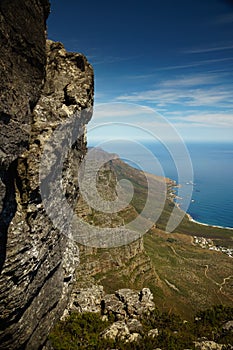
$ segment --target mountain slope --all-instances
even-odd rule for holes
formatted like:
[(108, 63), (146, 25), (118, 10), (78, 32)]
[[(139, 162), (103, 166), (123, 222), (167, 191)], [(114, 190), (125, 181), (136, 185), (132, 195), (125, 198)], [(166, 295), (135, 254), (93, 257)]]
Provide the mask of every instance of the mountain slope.
[[(134, 219), (142, 210), (146, 200), (147, 192), (147, 177), (152, 177), (153, 185), (158, 198), (162, 198), (164, 189), (161, 183), (165, 182), (167, 186), (166, 200), (162, 214), (156, 223), (154, 223), (144, 236), (138, 240), (121, 247), (104, 249), (80, 246), (80, 265), (77, 271), (78, 279), (87, 274), (94, 276), (97, 282), (103, 285), (106, 291), (111, 292), (122, 287), (136, 288), (149, 287), (153, 292), (157, 305), (164, 310), (176, 312), (188, 318), (198, 310), (220, 303), (233, 306), (233, 298), (231, 292), (233, 282), (232, 263), (231, 258), (224, 254), (199, 247), (193, 244), (193, 236), (207, 237), (226, 246), (232, 246), (233, 231), (205, 226), (192, 222), (186, 214), (183, 220), (174, 233), (167, 234), (164, 230), (165, 226), (174, 205), (173, 181), (144, 173), (128, 165), (115, 156), (113, 160), (107, 163), (99, 170), (97, 178), (97, 186), (101, 195), (105, 199), (112, 199), (116, 197), (116, 182), (123, 178), (130, 180), (134, 187), (134, 195), (130, 203), (122, 210), (117, 213), (109, 214), (94, 210), (80, 197), (77, 207), (77, 212), (80, 217), (93, 225), (101, 227), (121, 225)], [(152, 210), (160, 208), (160, 203), (154, 203)], [(179, 216), (182, 214), (179, 208), (175, 207)], [(103, 157), (102, 150), (99, 156)]]

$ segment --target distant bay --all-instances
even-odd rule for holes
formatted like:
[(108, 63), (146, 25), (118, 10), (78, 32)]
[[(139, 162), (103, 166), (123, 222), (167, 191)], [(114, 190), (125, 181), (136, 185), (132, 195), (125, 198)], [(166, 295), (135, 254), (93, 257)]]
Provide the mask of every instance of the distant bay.
[[(233, 143), (188, 143), (186, 145), (189, 152), (193, 167), (193, 178), (184, 183), (179, 184), (184, 187), (193, 185), (192, 201), (187, 211), (194, 220), (205, 224), (233, 228)], [(125, 144), (123, 141), (103, 144), (99, 146), (107, 151), (117, 153), (124, 160), (133, 166), (154, 174), (168, 177), (178, 182), (178, 176), (174, 158), (171, 154), (176, 146), (175, 144), (163, 145), (159, 143), (153, 143), (142, 141), (144, 149), (132, 143)], [(182, 198), (177, 200), (182, 208)], [(155, 161), (151, 161), (151, 153), (154, 157)]]
[(189, 150), (193, 165), (194, 175), (193, 199), (188, 210), (193, 219), (203, 223), (220, 226), (233, 228), (233, 144), (227, 143), (214, 143), (210, 144), (191, 144), (187, 146)]

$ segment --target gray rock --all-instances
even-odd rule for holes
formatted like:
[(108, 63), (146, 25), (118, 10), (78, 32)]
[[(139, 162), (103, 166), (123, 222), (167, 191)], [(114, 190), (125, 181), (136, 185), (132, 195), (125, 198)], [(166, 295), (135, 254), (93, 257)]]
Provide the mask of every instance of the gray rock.
[(72, 309), (82, 313), (85, 312), (93, 312), (95, 313), (100, 312), (101, 306), (101, 302), (104, 296), (103, 286), (99, 286), (93, 285), (92, 287), (80, 289), (81, 290), (75, 290), (72, 294), (72, 305), (71, 307)]
[(131, 334), (127, 337), (126, 337), (125, 341), (126, 343), (130, 342), (128, 343), (136, 342), (140, 341), (142, 338), (143, 337), (139, 334), (137, 333), (133, 333)]
[(118, 321), (116, 322), (115, 322), (101, 333), (100, 336), (104, 338), (104, 339), (108, 339), (117, 340), (117, 339), (122, 341), (131, 343), (132, 342), (136, 342), (140, 340), (142, 338), (140, 334), (135, 332), (131, 333), (130, 332), (128, 327), (124, 321)]
[(229, 321), (224, 324), (222, 328), (224, 332), (225, 331), (233, 331), (233, 320), (231, 321)]
[(138, 333), (143, 334), (143, 327), (141, 323), (138, 319), (134, 318), (127, 320), (127, 325), (129, 329), (130, 333)]
[(152, 338), (154, 338), (158, 336), (159, 334), (159, 332), (157, 328), (156, 329), (152, 329), (148, 332), (148, 336)]
[[(0, 179), (0, 236), (1, 240), (0, 263), (0, 313), (1, 317), (0, 348), (11, 350), (24, 349), (28, 350), (41, 348), (53, 324), (62, 314), (67, 304), (71, 290), (75, 268), (79, 261), (78, 250), (73, 241), (68, 239), (70, 226), (67, 220), (56, 227), (47, 214), (53, 209), (58, 219), (65, 219), (63, 211), (63, 202), (58, 203), (57, 193), (60, 185), (57, 176), (58, 170), (62, 163), (62, 177), (64, 196), (64, 203), (69, 202), (71, 214), (79, 193), (77, 178), (77, 170), (86, 152), (85, 125), (90, 119), (93, 100), (93, 70), (83, 55), (67, 53), (61, 43), (48, 42), (45, 51), (45, 21), (49, 11), (49, 4), (47, 0), (24, 0), (14, 1), (2, 0), (0, 4), (1, 48), (0, 57), (1, 67), (0, 98)], [(52, 143), (47, 142), (57, 127), (68, 123), (75, 124), (76, 131), (73, 127), (67, 129), (72, 135), (75, 131), (81, 135), (76, 139), (63, 164), (61, 160), (64, 145), (59, 141)], [(46, 200), (42, 200), (40, 187), (48, 184), (48, 199), (52, 200), (46, 214), (45, 208)], [(40, 175), (41, 157), (46, 147), (51, 148), (50, 157), (46, 158)], [(79, 113), (84, 109), (88, 109), (87, 113)]]
[(218, 344), (213, 341), (209, 341), (207, 340), (208, 341), (195, 342), (195, 350), (220, 350), (224, 347), (223, 346), (222, 344)]
[(111, 339), (113, 340), (118, 339), (122, 340), (126, 339), (126, 337), (130, 335), (129, 329), (124, 321), (119, 321), (115, 322), (111, 325), (99, 335), (105, 339)]
[(153, 300), (152, 302), (153, 296), (149, 289), (143, 290), (139, 292), (136, 292), (132, 290), (128, 289), (120, 289), (115, 293), (118, 298), (125, 304), (126, 310), (128, 316), (131, 317), (135, 315), (137, 316), (141, 316), (146, 313), (149, 313), (155, 309), (155, 306)]
[(144, 303), (153, 303), (153, 295), (149, 288), (143, 288), (139, 294), (139, 300)]
[(45, 75), (46, 56), (45, 49), (45, 39), (46, 19), (49, 13), (49, 1), (45, 0), (21, 0), (15, 1), (1, 0), (0, 7), (0, 41), (1, 45), (0, 56), (0, 69), (1, 74), (0, 85), (0, 134), (1, 146), (0, 165), (6, 169), (27, 147), (29, 140), (31, 129), (32, 111), (38, 100), (43, 86)]
[(102, 309), (104, 314), (110, 315), (114, 315), (115, 319), (118, 320), (124, 320), (126, 317), (126, 312), (124, 303), (119, 300), (114, 294), (109, 294), (104, 296), (102, 303)]
[(103, 299), (102, 304), (102, 312), (107, 315), (114, 315), (116, 320), (120, 320), (138, 317), (140, 317), (144, 314), (147, 314), (154, 310), (155, 306), (152, 300), (153, 296), (149, 289), (144, 289), (140, 292), (129, 289), (120, 289), (115, 292), (115, 294), (106, 295)]

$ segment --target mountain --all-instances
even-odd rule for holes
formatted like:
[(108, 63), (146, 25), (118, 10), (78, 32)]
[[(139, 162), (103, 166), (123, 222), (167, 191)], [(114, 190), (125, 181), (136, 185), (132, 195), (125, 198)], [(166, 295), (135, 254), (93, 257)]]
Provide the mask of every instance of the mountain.
[[(231, 289), (232, 285), (232, 260), (226, 253), (232, 246), (232, 231), (203, 226), (192, 222), (186, 214), (174, 233), (168, 235), (164, 229), (173, 209), (178, 216), (184, 215), (174, 203), (174, 181), (138, 171), (124, 163), (115, 154), (110, 162), (106, 152), (95, 150), (92, 160), (98, 172), (93, 179), (91, 169), (83, 171), (87, 155), (86, 125), (91, 118), (94, 94), (94, 77), (92, 68), (83, 54), (67, 52), (62, 44), (46, 40), (46, 20), (49, 14), (49, 2), (45, 0), (0, 0), (0, 33), (1, 37), (0, 66), (1, 71), (0, 90), (0, 249), (0, 349), (15, 350), (19, 349), (34, 350), (44, 348), (49, 333), (55, 323), (75, 308), (74, 298), (84, 286), (84, 299), (88, 298), (86, 289), (89, 283), (101, 284), (105, 291), (111, 293), (122, 287), (143, 289), (139, 302), (145, 297), (152, 297), (147, 287), (153, 292), (155, 305), (164, 310), (173, 311), (187, 318), (197, 310), (218, 303), (232, 305)], [(91, 199), (96, 209), (89, 205), (84, 198), (80, 182), (83, 178), (86, 182), (84, 188), (89, 195), (97, 177), (97, 189)], [(150, 183), (150, 189), (157, 199), (144, 211), (148, 193), (148, 178)], [(121, 201), (117, 202), (121, 209), (116, 211), (111, 209), (111, 202), (116, 201), (120, 193)], [(135, 192), (131, 201), (127, 200), (133, 186)], [(96, 163), (99, 158), (103, 161), (103, 166), (98, 168)], [(222, 251), (213, 251), (208, 248), (220, 246)], [(99, 207), (104, 201), (107, 214)], [(130, 180), (121, 182), (121, 186), (117, 185), (118, 180)], [(152, 219), (155, 213), (159, 220)]]
[[(190, 318), (198, 311), (220, 303), (226, 305), (233, 306), (233, 302), (231, 290), (233, 281), (232, 270), (232, 258), (220, 251), (215, 251), (210, 248), (220, 244), (227, 248), (231, 251), (233, 240), (233, 231), (214, 227), (206, 226), (190, 221), (190, 217), (185, 214), (183, 220), (173, 233), (165, 232), (166, 223), (174, 207), (178, 216), (184, 214), (174, 203), (174, 181), (148, 174), (132, 167), (125, 163), (115, 155), (109, 155), (113, 159), (107, 162), (99, 169), (96, 184), (101, 197), (107, 200), (115, 200), (117, 191), (116, 182), (124, 179), (129, 180), (133, 185), (135, 190), (131, 202), (123, 209), (117, 213), (108, 214), (91, 208), (81, 196), (78, 201), (76, 210), (81, 219), (86, 221), (97, 227), (114, 227), (124, 225), (134, 220), (141, 213), (146, 200), (148, 189), (147, 178), (151, 179), (152, 186), (156, 200), (149, 210), (160, 210), (161, 199), (166, 194), (166, 199), (162, 213), (157, 222), (152, 224), (146, 233), (138, 239), (123, 246), (108, 248), (102, 248), (80, 245), (80, 264), (77, 271), (78, 275), (77, 281), (81, 281), (83, 276), (93, 276), (97, 283), (103, 285), (106, 292), (113, 292), (120, 288), (127, 288), (140, 289), (148, 286), (153, 292), (157, 307), (167, 311), (172, 311), (186, 318)], [(108, 159), (107, 155), (103, 150), (95, 149), (95, 159)], [(201, 240), (211, 242), (202, 248), (200, 244), (195, 244), (194, 236)], [(166, 187), (162, 186), (162, 182), (166, 184)]]

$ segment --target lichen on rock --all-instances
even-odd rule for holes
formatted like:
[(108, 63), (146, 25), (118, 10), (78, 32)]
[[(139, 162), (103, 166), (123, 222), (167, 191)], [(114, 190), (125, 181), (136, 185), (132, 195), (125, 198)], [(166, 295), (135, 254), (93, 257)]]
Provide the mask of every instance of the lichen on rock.
[[(86, 152), (85, 125), (91, 117), (93, 100), (93, 69), (82, 54), (67, 53), (62, 44), (48, 41), (45, 48), (45, 22), (48, 14), (49, 4), (46, 0), (21, 0), (17, 2), (2, 1), (0, 7), (2, 44), (6, 44), (1, 54), (1, 72), (5, 79), (0, 85), (2, 91), (0, 103), (1, 162), (0, 201), (1, 223), (0, 228), (3, 245), (1, 249), (0, 302), (1, 327), (0, 332), (0, 349), (36, 349), (42, 346), (52, 325), (62, 314), (67, 304), (73, 280), (75, 267), (79, 262), (78, 248), (64, 233), (64, 226), (60, 229), (52, 222), (41, 194), (41, 181), (43, 181), (43, 170), (52, 176), (49, 181), (50, 195), (56, 197), (56, 168), (62, 160), (63, 145), (59, 141), (51, 151), (52, 158), (45, 160), (43, 169), (41, 169), (41, 158), (54, 132), (60, 125), (75, 121), (78, 134), (62, 165), (62, 180), (65, 199), (70, 206), (74, 206), (79, 194), (77, 179), (77, 169)], [(63, 209), (56, 206), (55, 210), (58, 217)]]

